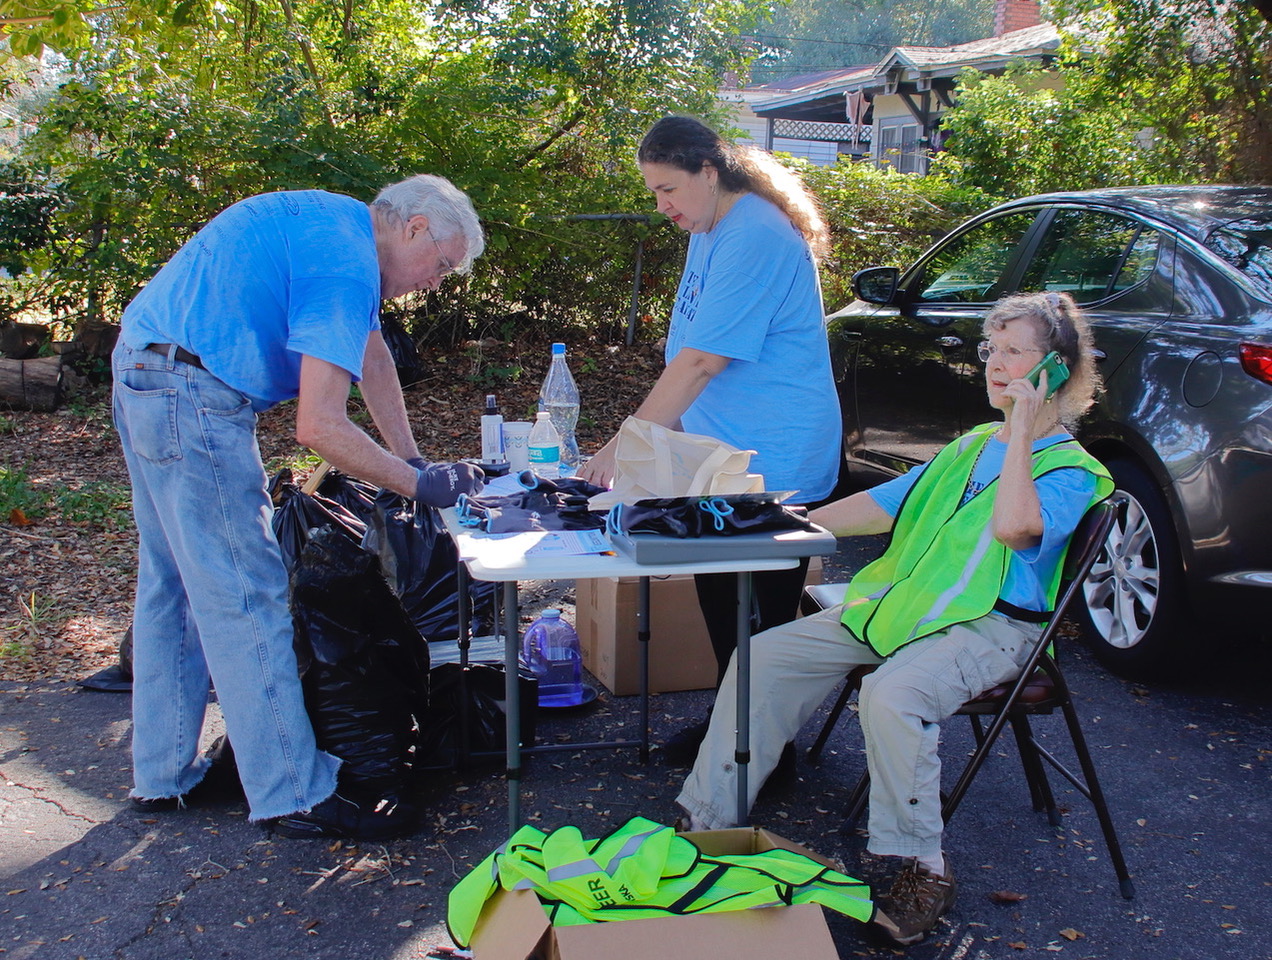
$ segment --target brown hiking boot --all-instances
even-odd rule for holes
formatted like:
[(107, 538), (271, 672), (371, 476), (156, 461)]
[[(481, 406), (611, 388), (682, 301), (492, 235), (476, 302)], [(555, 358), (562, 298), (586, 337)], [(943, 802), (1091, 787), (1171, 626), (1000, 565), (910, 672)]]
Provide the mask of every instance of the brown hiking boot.
[(957, 887), (947, 862), (945, 876), (938, 876), (915, 861), (898, 874), (887, 892), (878, 898), (878, 910), (874, 922), (887, 937), (899, 945), (906, 946), (920, 942), (935, 926), (938, 920), (953, 904)]

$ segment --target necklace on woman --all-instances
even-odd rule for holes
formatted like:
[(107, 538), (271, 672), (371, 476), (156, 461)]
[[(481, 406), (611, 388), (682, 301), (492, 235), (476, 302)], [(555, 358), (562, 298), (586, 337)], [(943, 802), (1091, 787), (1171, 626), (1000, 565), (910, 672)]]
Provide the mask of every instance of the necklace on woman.
[(989, 484), (979, 487), (975, 487), (975, 479), (978, 468), (985, 451), (993, 440), (998, 434), (1002, 425), (994, 427), (988, 434), (977, 454), (968, 477), (963, 495), (960, 501), (960, 506), (965, 504)]

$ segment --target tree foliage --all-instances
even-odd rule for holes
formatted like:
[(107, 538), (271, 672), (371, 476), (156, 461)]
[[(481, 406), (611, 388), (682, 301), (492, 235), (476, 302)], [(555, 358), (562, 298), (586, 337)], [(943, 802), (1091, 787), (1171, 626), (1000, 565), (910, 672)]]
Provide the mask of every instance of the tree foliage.
[(863, 268), (880, 265), (906, 266), (938, 239), (964, 219), (991, 206), (993, 200), (977, 187), (957, 184), (942, 172), (922, 177), (845, 159), (832, 166), (816, 166), (802, 160), (787, 159), (819, 198), (832, 233), (832, 250), (821, 266), (821, 283), (828, 312), (845, 305), (851, 298), (851, 275)]
[(1194, 176), (1185, 164), (1176, 163), (1145, 129), (1150, 119), (1124, 102), (1110, 102), (1086, 63), (1073, 62), (1047, 74), (1038, 65), (1019, 63), (998, 77), (967, 69), (959, 79), (955, 108), (946, 115), (941, 128), (947, 133), (944, 161), (955, 180), (1000, 197), (1053, 191), (1173, 181)]
[[(278, 5), (233, 0), (186, 13), (183, 29), (140, 30), (110, 14), (98, 15), (90, 42), (75, 52), (74, 69), (25, 145), (14, 175), (66, 197), (50, 218), (51, 241), (26, 258), (28, 285), (38, 284), (50, 309), (113, 320), (135, 291), (199, 226), (230, 202), (263, 190), (320, 187), (370, 199), (380, 185), (421, 170), (447, 176), (472, 195), (488, 230), (488, 250), (471, 277), (403, 306), (404, 318), (420, 332), (450, 339), (482, 335), (519, 322), (549, 322), (561, 326), (625, 320), (635, 242), (651, 229), (640, 221), (577, 220), (579, 215), (645, 211), (649, 204), (630, 158), (632, 145), (650, 121), (671, 110), (713, 116), (716, 77), (738, 57), (737, 32), (752, 23), (753, 0), (516, 0), (496, 6), (465, 0), (423, 7), (408, 0), (284, 0)], [(647, 264), (679, 249), (669, 232), (651, 232)]]
[(901, 45), (945, 46), (978, 39), (991, 34), (993, 4), (987, 0), (850, 0), (841, 3), (824, 0), (790, 0), (775, 7), (771, 21), (756, 28), (758, 56), (750, 71), (754, 82), (764, 82), (798, 73), (842, 68), (856, 64), (875, 63), (893, 47)]
[(1060, 12), (1070, 18), (1075, 38), (1090, 35), (1098, 41), (1100, 53), (1093, 61), (1096, 80), (1108, 103), (1124, 102), (1148, 120), (1155, 134), (1154, 146), (1173, 167), (1195, 170), (1195, 179), (1272, 182), (1272, 29), (1266, 5), (1215, 0), (1068, 0)]
[(958, 179), (1000, 195), (1138, 183), (1185, 182), (1272, 182), (1272, 27), (1254, 4), (1195, 0), (1070, 0), (1062, 9), (1067, 55), (1055, 68), (1056, 83), (1043, 83), (1038, 70), (1022, 67), (996, 78), (968, 71), (961, 79), (956, 106), (944, 119), (949, 154), (959, 160)]

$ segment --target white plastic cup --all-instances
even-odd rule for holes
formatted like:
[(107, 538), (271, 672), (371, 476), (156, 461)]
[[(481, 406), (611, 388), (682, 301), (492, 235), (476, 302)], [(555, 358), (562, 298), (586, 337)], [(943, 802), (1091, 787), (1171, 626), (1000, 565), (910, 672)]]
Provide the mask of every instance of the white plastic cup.
[(530, 468), (528, 445), (532, 424), (524, 421), (505, 421), (503, 425), (504, 453), (509, 465), (510, 472), (519, 472)]

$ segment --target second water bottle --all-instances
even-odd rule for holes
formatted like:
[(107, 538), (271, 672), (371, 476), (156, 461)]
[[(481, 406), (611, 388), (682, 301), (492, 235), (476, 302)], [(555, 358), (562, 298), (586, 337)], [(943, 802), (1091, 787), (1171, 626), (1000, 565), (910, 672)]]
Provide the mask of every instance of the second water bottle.
[(579, 453), (575, 434), (580, 408), (580, 395), (566, 361), (566, 344), (555, 342), (552, 346), (552, 357), (550, 366), (539, 394), (538, 410), (549, 414), (560, 439), (560, 476), (574, 476), (579, 464)]

